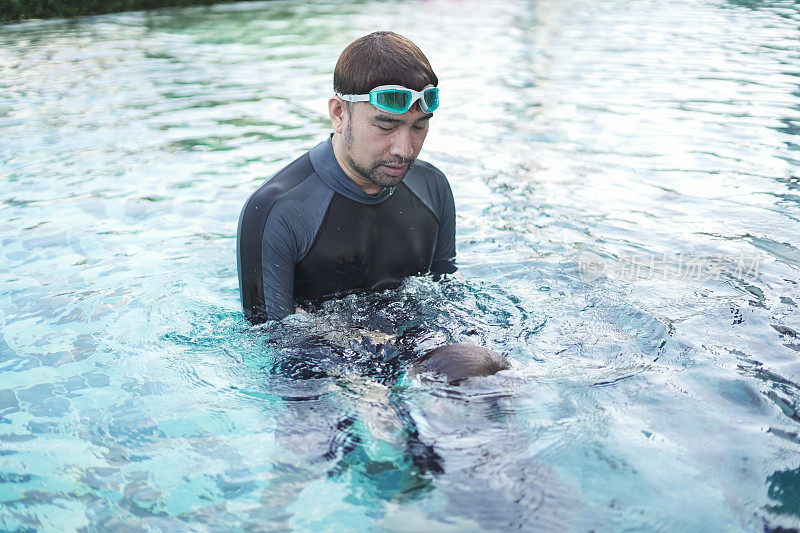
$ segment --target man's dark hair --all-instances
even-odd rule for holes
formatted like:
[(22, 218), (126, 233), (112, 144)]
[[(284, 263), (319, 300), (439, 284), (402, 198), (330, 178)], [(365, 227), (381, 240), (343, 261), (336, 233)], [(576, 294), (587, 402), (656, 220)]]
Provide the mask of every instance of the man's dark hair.
[(375, 87), (383, 85), (402, 85), (410, 89), (419, 90), (429, 84), (438, 85), (438, 79), (426, 57), (418, 47), (408, 39), (391, 31), (377, 31), (355, 40), (344, 49), (337, 62), (333, 76), (334, 91), (341, 94), (365, 94)]

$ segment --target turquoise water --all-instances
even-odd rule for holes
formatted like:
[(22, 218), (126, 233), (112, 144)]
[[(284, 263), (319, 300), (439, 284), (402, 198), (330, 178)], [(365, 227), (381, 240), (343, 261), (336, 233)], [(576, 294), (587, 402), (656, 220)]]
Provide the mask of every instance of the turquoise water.
[[(800, 333), (798, 272), (800, 268), (800, 6), (783, 1), (625, 1), (252, 3), (3, 26), (0, 36), (0, 529), (57, 531), (418, 530), (743, 531), (800, 527)], [(253, 329), (240, 314), (235, 261), (236, 222), (242, 203), (263, 180), (328, 135), (326, 106), (333, 64), (347, 42), (380, 27), (408, 35), (426, 51), (441, 80), (442, 100), (422, 155), (450, 177), (457, 203), (459, 273), (445, 284), (413, 278), (396, 290), (333, 301), (313, 315)], [(351, 325), (397, 332), (412, 355), (446, 342), (469, 341), (509, 353), (511, 370), (456, 387), (403, 375), (404, 366), (347, 339)]]

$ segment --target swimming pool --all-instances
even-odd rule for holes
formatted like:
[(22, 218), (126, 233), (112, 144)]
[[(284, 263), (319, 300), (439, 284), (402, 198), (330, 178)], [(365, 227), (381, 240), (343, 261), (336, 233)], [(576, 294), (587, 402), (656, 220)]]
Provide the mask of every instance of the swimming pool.
[[(31, 23), (0, 28), (0, 452), (0, 530), (326, 530), (706, 530), (749, 531), (800, 526), (799, 247), (800, 8), (791, 2), (752, 1), (434, 2), (253, 3)], [(252, 329), (240, 314), (235, 261), (236, 221), (244, 200), (263, 180), (327, 135), (326, 103), (333, 64), (346, 43), (377, 28), (391, 28), (419, 43), (439, 75), (443, 101), (421, 156), (446, 171), (456, 196), (460, 272), (445, 284), (412, 278), (397, 290), (331, 301), (313, 317), (291, 317), (281, 324)], [(472, 342), (510, 353), (511, 370), (457, 387), (412, 379), (336, 335), (351, 325), (400, 329), (419, 351), (447, 342)], [(297, 346), (341, 346), (312, 360)], [(283, 360), (306, 360), (307, 380)]]

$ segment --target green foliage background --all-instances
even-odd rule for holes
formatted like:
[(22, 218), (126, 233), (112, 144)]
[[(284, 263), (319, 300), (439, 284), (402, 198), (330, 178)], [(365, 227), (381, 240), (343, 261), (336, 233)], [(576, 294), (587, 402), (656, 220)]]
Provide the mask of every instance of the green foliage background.
[(81, 15), (90, 15), (124, 11), (153, 9), (170, 6), (208, 5), (216, 3), (221, 3), (220, 0), (0, 0), (0, 22), (11, 22), (29, 19), (70, 17)]

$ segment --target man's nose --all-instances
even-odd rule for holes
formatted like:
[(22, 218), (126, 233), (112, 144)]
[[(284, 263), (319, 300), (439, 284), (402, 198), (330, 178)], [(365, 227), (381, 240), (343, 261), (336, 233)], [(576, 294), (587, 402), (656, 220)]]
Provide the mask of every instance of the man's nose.
[(394, 134), (392, 140), (391, 155), (405, 158), (409, 158), (413, 156), (412, 133), (405, 128), (399, 128)]

